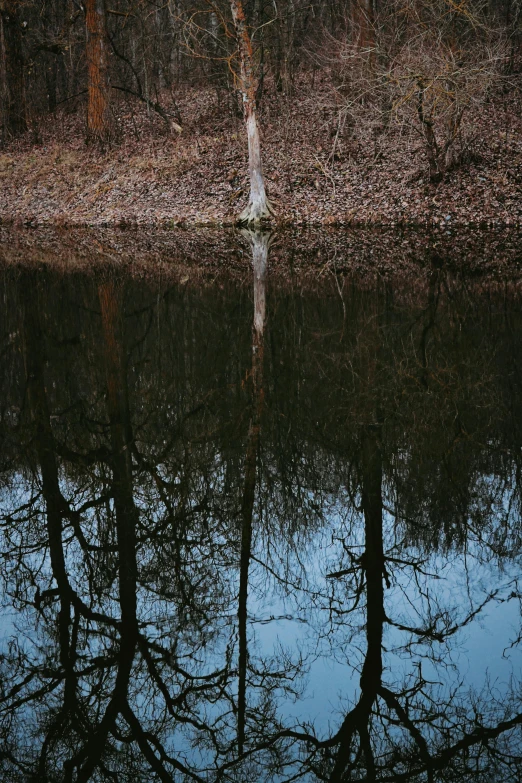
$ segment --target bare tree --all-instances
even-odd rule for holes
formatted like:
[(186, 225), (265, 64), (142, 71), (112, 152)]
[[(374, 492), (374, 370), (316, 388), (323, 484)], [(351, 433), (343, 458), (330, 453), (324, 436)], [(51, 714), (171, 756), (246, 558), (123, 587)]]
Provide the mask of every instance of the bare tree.
[(245, 738), (246, 685), (248, 657), (247, 638), (247, 608), (249, 569), (251, 557), (253, 517), (258, 467), (258, 454), (264, 398), (263, 370), (264, 360), (264, 332), (266, 309), (266, 281), (269, 235), (265, 233), (245, 231), (252, 246), (254, 279), (254, 318), (252, 336), (252, 404), (245, 459), (245, 472), (241, 511), (240, 583), (238, 608), (239, 654), (238, 675), (238, 753), (242, 755)]
[(0, 5), (0, 117), (2, 140), (26, 131), (27, 126), (24, 75), (24, 62), (22, 48), (22, 30), (18, 14), (18, 3), (14, 0), (1, 0)]
[(87, 142), (104, 145), (109, 142), (112, 134), (110, 104), (109, 58), (105, 0), (86, 0), (86, 48), (88, 68), (88, 98), (87, 121)]
[(239, 215), (238, 222), (246, 224), (257, 224), (270, 218), (274, 213), (273, 207), (267, 197), (262, 167), (260, 138), (256, 112), (256, 99), (257, 81), (255, 76), (252, 44), (243, 7), (242, 0), (230, 0), (232, 15), (235, 27), (240, 64), (239, 80), (248, 140), (250, 191), (249, 203), (243, 212)]
[(373, 0), (353, 0), (352, 5), (352, 21), (353, 31), (352, 31), (354, 42), (360, 47), (364, 49), (373, 48), (375, 45), (375, 33), (374, 4)]
[(416, 146), (426, 159), (429, 179), (436, 181), (469, 156), (473, 150), (474, 132), (471, 123), (466, 123), (467, 116), (487, 101), (489, 96), (506, 82), (505, 70), (509, 49), (504, 29), (488, 20), (481, 2), (448, 7), (446, 3), (409, 2), (404, 5), (391, 0), (374, 10), (374, 4), (360, 1), (353, 6), (351, 35), (344, 40), (338, 50), (338, 83), (336, 87), (336, 101), (341, 100), (339, 127), (343, 127), (347, 119), (355, 134), (366, 140), (370, 131), (377, 135), (387, 132), (407, 131), (409, 136), (420, 141)]

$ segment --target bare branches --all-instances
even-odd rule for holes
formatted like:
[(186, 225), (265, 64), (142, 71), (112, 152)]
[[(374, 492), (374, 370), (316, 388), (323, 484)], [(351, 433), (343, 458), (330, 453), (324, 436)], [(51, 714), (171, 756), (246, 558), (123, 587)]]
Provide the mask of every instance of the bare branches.
[(359, 23), (355, 37), (347, 38), (337, 49), (338, 63), (329, 58), (340, 79), (337, 86), (342, 122), (348, 117), (356, 134), (365, 137), (400, 131), (404, 135), (412, 132), (422, 139), (430, 179), (436, 181), (466, 158), (473, 140), (473, 133), (465, 125), (466, 113), (486, 100), (492, 89), (497, 89), (506, 79), (507, 41), (501, 27), (495, 27), (488, 23), (479, 4), (476, 8), (444, 2), (425, 4), (412, 3), (397, 9), (393, 3), (384, 7), (364, 34), (365, 44), (361, 44)]

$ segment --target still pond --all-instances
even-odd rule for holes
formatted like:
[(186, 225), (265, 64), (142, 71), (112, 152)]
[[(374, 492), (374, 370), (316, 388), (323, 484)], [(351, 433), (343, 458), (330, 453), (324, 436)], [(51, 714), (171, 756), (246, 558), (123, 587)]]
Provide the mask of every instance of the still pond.
[(241, 276), (135, 275), (128, 264), (67, 269), (47, 261), (6, 263), (0, 268), (0, 440), (0, 779), (6, 783), (201, 781), (209, 782), (358, 781), (514, 781), (522, 780), (522, 299), (518, 285), (456, 275), (440, 253), (416, 275), (363, 278), (331, 270), (304, 284), (295, 274), (272, 278), (267, 239), (257, 236)]

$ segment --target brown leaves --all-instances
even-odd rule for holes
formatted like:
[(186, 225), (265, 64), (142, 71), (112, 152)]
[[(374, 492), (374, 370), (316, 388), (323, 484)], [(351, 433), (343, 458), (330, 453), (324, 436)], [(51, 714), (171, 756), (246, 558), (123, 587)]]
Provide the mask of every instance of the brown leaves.
[[(271, 199), (278, 202), (278, 218), (282, 223), (317, 224), (444, 225), (446, 216), (451, 214), (451, 225), (466, 224), (511, 225), (522, 221), (522, 113), (515, 98), (500, 107), (493, 101), (470, 118), (473, 123), (479, 154), (448, 174), (436, 185), (428, 183), (427, 163), (420, 143), (397, 131), (362, 145), (347, 131), (332, 141), (330, 134), (336, 108), (330, 105), (330, 86), (327, 79), (316, 79), (314, 88), (304, 75), (295, 82), (295, 95), (291, 99), (268, 88), (260, 121), (263, 133), (264, 166)], [(180, 109), (185, 119), (185, 132), (180, 139), (165, 138), (161, 121), (148, 116), (145, 109), (131, 117), (139, 137), (127, 128), (122, 145), (102, 156), (84, 148), (82, 118), (61, 115), (41, 128), (42, 145), (34, 146), (25, 136), (0, 155), (0, 217), (5, 221), (36, 224), (116, 225), (171, 224), (181, 215), (185, 225), (232, 223), (240, 197), (248, 191), (246, 145), (240, 119), (217, 108), (214, 91), (194, 87), (179, 96)], [(121, 123), (131, 123), (122, 103)], [(509, 133), (505, 132), (507, 105)]]

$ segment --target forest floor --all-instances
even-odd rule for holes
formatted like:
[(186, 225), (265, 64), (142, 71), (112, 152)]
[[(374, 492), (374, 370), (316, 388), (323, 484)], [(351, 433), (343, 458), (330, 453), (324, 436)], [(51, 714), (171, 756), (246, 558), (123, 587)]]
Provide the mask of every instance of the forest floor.
[[(370, 124), (341, 126), (342, 106), (327, 77), (302, 76), (290, 97), (272, 90), (264, 95), (260, 115), (265, 176), (279, 224), (305, 225), (522, 226), (522, 90), (509, 92), (465, 114), (463, 126), (468, 151), (464, 162), (436, 183), (430, 183), (424, 141), (414, 126), (390, 126), (386, 133), (376, 133)], [(84, 144), (85, 105), (60, 110), (56, 115), (34, 123), (26, 135), (0, 151), (0, 222), (14, 225), (109, 226), (155, 225), (162, 226), (231, 225), (248, 200), (247, 146), (242, 119), (227, 98), (208, 88), (183, 89), (175, 96), (183, 121), (183, 133), (167, 135), (162, 118), (132, 101), (117, 103), (116, 112), (121, 141), (103, 154)]]

